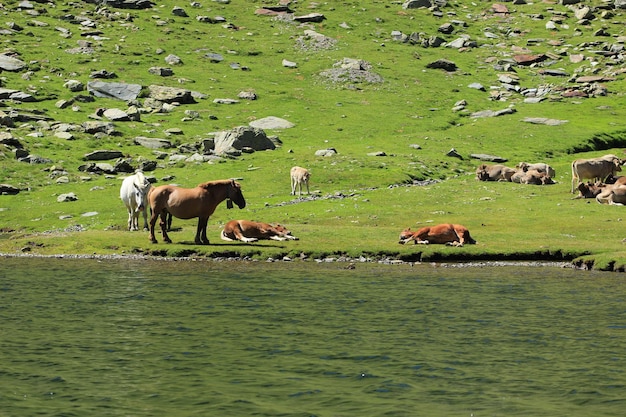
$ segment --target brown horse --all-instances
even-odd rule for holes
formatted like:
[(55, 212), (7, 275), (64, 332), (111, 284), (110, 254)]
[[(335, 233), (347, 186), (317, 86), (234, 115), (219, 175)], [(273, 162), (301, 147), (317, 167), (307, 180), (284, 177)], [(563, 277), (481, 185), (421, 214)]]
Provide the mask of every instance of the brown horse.
[(157, 244), (154, 232), (156, 220), (160, 216), (160, 224), (164, 241), (171, 244), (171, 240), (167, 234), (167, 219), (168, 213), (177, 218), (184, 219), (199, 218), (195, 238), (195, 244), (210, 244), (206, 234), (207, 225), (209, 218), (214, 212), (216, 208), (222, 201), (227, 200), (227, 207), (232, 208), (233, 201), (241, 210), (245, 207), (246, 203), (239, 183), (233, 180), (218, 180), (200, 184), (194, 188), (183, 188), (171, 185), (165, 185), (154, 188), (148, 197), (152, 213), (150, 221), (150, 241)]

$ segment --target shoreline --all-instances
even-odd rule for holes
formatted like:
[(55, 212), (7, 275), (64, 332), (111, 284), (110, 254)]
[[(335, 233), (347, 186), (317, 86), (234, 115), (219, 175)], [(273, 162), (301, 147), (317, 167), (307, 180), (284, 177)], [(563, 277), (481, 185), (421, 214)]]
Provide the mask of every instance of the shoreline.
[(47, 255), (27, 253), (18, 254), (0, 253), (0, 258), (60, 259), (77, 260), (120, 260), (143, 261), (178, 262), (200, 262), (200, 261), (221, 263), (232, 262), (294, 263), (307, 263), (330, 264), (334, 263), (347, 264), (344, 269), (352, 269), (356, 264), (397, 265), (421, 265), (442, 268), (475, 268), (498, 267), (544, 267), (567, 268), (584, 271), (590, 270), (576, 266), (573, 262), (559, 261), (523, 261), (504, 261), (498, 260), (488, 261), (480, 260), (433, 262), (413, 262), (390, 258), (376, 259), (363, 257), (358, 259), (339, 257), (332, 257), (321, 259), (298, 258), (294, 259), (289, 258), (277, 259), (269, 258), (264, 260), (236, 257), (168, 257), (136, 254), (132, 255), (122, 255), (118, 254), (108, 255), (62, 254), (55, 254)]

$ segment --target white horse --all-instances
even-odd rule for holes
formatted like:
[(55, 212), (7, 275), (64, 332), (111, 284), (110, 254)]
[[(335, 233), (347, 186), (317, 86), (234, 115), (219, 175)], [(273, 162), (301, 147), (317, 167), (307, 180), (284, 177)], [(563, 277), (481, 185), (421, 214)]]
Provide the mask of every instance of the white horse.
[(139, 230), (139, 212), (143, 212), (144, 226), (144, 230), (148, 230), (147, 216), (148, 196), (151, 186), (142, 172), (137, 172), (137, 173), (124, 179), (120, 191), (120, 197), (126, 206), (128, 213), (128, 230)]

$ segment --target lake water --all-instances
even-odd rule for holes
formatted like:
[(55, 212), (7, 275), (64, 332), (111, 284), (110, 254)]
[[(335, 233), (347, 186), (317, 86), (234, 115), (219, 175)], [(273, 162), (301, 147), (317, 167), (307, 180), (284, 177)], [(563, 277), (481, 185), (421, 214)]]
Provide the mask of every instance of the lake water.
[(582, 271), (552, 267), (449, 268), (426, 265), (385, 266), (357, 264), (355, 269), (344, 269), (345, 264), (219, 262), (0, 258), (0, 416), (430, 416), (624, 416), (626, 408), (626, 281), (623, 274)]

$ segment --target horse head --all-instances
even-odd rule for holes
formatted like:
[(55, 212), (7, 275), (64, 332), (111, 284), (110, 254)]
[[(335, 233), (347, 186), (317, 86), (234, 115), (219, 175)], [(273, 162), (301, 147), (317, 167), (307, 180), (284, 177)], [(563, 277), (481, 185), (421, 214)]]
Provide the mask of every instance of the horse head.
[(242, 192), (240, 184), (233, 179), (230, 184), (228, 192), (227, 207), (229, 209), (233, 208), (233, 201), (241, 210), (246, 206), (246, 202)]

